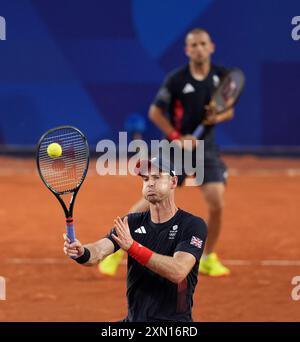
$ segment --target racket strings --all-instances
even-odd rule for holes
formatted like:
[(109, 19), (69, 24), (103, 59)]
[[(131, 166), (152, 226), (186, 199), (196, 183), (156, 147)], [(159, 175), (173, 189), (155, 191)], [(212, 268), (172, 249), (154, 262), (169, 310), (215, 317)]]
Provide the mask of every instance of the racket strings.
[(244, 86), (245, 80), (244, 74), (239, 70), (233, 70), (225, 77), (221, 84), (217, 89), (212, 99), (216, 106), (217, 112), (221, 112), (230, 107), (235, 103), (241, 92)]
[[(81, 184), (86, 174), (89, 155), (88, 148), (85, 138), (77, 131), (71, 128), (61, 128), (49, 133), (42, 141), (38, 153), (38, 157), (41, 175), (48, 186), (58, 193), (64, 193), (73, 191)], [(62, 155), (54, 158), (49, 156), (47, 152), (47, 148), (52, 143), (58, 143), (62, 149)]]

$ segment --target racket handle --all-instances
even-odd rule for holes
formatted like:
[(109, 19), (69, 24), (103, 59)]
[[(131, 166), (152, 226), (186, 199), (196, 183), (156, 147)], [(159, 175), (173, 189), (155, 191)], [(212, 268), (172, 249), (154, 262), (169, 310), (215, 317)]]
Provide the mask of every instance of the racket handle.
[(199, 124), (195, 130), (194, 129), (193, 136), (195, 136), (197, 138), (199, 138), (202, 134), (204, 131), (205, 126), (200, 124), (200, 126)]
[(76, 238), (75, 236), (75, 232), (74, 228), (73, 219), (71, 218), (67, 218), (66, 221), (66, 225), (67, 235), (71, 242), (72, 243), (74, 242)]

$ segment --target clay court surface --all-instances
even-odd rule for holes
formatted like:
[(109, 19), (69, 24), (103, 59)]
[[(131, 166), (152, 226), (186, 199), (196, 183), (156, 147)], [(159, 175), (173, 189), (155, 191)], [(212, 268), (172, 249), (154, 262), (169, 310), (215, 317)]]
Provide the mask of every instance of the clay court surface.
[[(300, 222), (299, 218), (300, 170), (300, 159), (265, 159), (245, 156), (226, 158), (230, 173), (226, 196), (226, 204), (223, 229), (217, 250), (219, 254), (232, 271), (232, 275), (226, 278), (212, 279), (200, 275), (194, 299), (194, 321), (300, 321), (300, 301), (292, 301), (291, 294), (293, 287), (291, 281), (294, 276), (300, 276)], [(112, 278), (101, 275), (96, 268), (85, 268), (64, 256), (62, 235), (65, 229), (63, 212), (58, 202), (43, 184), (35, 170), (35, 161), (30, 159), (0, 158), (0, 190), (1, 194), (0, 215), (0, 275), (6, 279), (7, 299), (0, 302), (0, 321), (117, 321), (126, 315), (125, 277), (127, 264), (122, 264), (116, 277)], [(141, 181), (137, 176), (98, 176), (93, 161), (87, 179), (80, 191), (75, 206), (75, 225), (78, 239), (85, 243), (101, 238), (111, 228), (114, 216), (125, 214), (130, 206), (140, 197)], [(185, 187), (177, 191), (177, 204), (181, 208), (206, 218), (207, 212), (199, 188)]]

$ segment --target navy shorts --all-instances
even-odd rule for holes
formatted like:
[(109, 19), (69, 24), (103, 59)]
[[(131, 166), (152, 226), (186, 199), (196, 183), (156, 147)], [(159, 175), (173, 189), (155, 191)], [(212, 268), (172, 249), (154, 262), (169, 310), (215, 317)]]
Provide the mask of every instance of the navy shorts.
[(227, 171), (227, 167), (226, 165), (221, 158), (217, 158), (213, 161), (209, 160), (204, 160), (204, 177), (203, 184), (211, 182), (219, 182), (226, 183), (227, 178), (228, 174)]
[[(209, 162), (204, 161), (204, 176), (203, 183), (200, 185), (203, 185), (210, 182), (220, 182), (226, 184), (227, 174), (227, 167), (225, 163), (220, 159), (213, 161), (207, 161)], [(184, 172), (182, 175), (178, 175), (178, 186), (182, 186), (184, 181), (187, 176)]]
[[(203, 181), (201, 185), (203, 185), (210, 182), (220, 182), (226, 184), (227, 174), (227, 167), (226, 165), (220, 157), (218, 153), (206, 153), (204, 157), (204, 176)], [(182, 175), (178, 175), (178, 186), (182, 186), (184, 182), (184, 181), (187, 176), (183, 170)]]

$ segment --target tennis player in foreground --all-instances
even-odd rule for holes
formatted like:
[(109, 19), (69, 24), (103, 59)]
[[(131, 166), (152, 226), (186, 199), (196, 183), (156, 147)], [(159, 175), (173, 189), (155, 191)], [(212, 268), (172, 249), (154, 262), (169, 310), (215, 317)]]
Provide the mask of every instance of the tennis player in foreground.
[(175, 204), (174, 195), (178, 180), (173, 168), (160, 157), (149, 160), (144, 160), (137, 164), (135, 172), (143, 179), (143, 197), (151, 204), (148, 212), (130, 214), (123, 218), (117, 217), (114, 221), (114, 226), (107, 236), (100, 240), (83, 246), (78, 240), (72, 243), (64, 234), (64, 253), (79, 263), (85, 266), (98, 265), (98, 262), (121, 248), (128, 254), (127, 286), (128, 316), (122, 321), (127, 322), (171, 321), (184, 322), (192, 321), (193, 294), (197, 283), (199, 263), (207, 236), (207, 228), (205, 223), (202, 219), (180, 209)]

